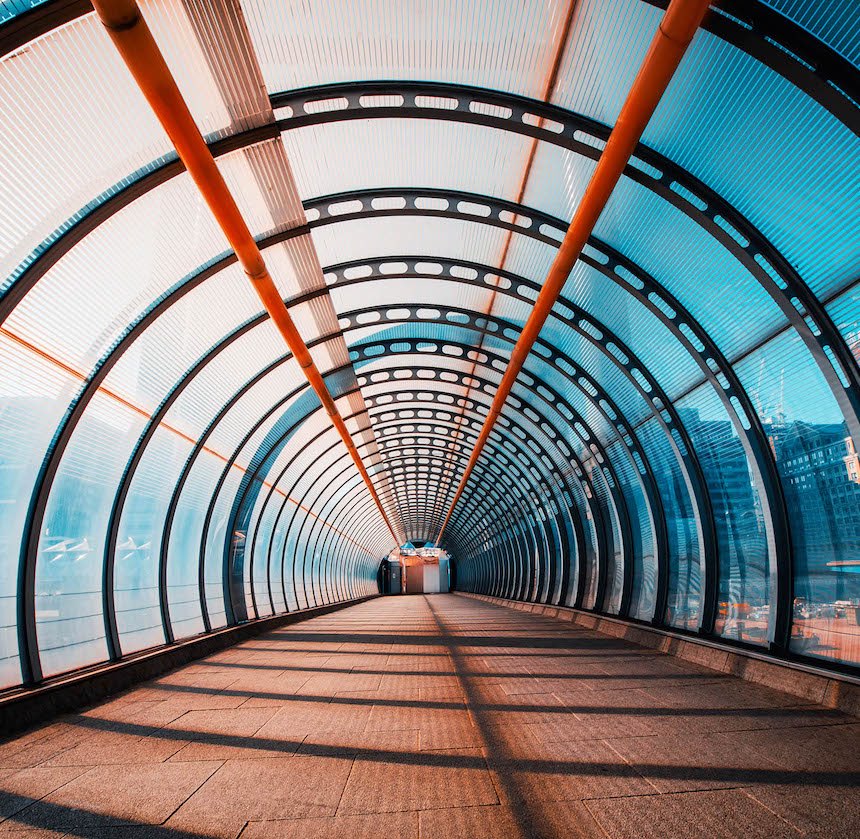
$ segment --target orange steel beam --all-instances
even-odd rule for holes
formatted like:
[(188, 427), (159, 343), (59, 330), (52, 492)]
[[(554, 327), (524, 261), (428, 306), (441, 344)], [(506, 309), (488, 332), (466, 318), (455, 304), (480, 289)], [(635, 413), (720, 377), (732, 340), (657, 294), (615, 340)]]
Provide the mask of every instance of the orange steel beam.
[[(562, 61), (569, 37), (574, 15), (578, 4), (578, 0), (568, 0), (568, 4), (560, 33), (556, 43), (552, 61), (541, 92), (541, 100), (549, 103), (554, 93)], [(539, 143), (539, 139), (533, 137), (518, 189), (515, 204), (522, 205)], [(481, 331), (477, 346), (477, 353), (481, 351), (486, 339), (490, 316), (494, 310), (498, 293), (499, 278), (496, 278), (485, 312), (487, 322)], [(467, 387), (462, 409), (456, 418), (456, 425), (452, 436), (455, 441), (465, 420), (466, 404), (474, 387), (470, 383)], [(507, 230), (499, 261), (499, 271), (505, 268), (514, 230)], [(445, 469), (447, 470), (453, 459), (453, 447), (446, 456)], [(477, 355), (471, 366), (468, 378), (473, 378), (477, 365)], [(446, 481), (444, 493), (448, 493), (451, 482), (450, 478)], [(540, 118), (537, 127), (543, 127), (544, 119)], [(518, 216), (514, 215), (512, 222), (516, 224)], [(437, 499), (442, 493), (437, 492)]]
[(255, 241), (207, 146), (135, 0), (93, 0), (94, 8), (133, 77), (168, 135), (185, 167), (212, 212), (260, 299), (302, 370), (348, 450), (396, 544), (399, 540), (389, 520), (363, 461), (311, 355), (286, 308)]
[(548, 273), (545, 281), (517, 342), (436, 541), (438, 545), (487, 440), (518, 376), (590, 234), (595, 226), (653, 114), (709, 7), (709, 0), (672, 0), (662, 19), (641, 67), (624, 103), (612, 132)]

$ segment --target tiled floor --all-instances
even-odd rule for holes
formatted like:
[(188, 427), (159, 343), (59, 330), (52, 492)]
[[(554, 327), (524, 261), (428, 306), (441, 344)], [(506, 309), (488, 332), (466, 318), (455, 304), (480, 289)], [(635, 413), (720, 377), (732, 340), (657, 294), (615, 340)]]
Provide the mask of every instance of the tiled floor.
[(40, 837), (266, 837), (407, 839), (556, 837), (847, 837), (860, 835), (860, 721), (795, 699), (562, 623), (451, 595), (377, 599), (248, 641), (82, 712), (0, 744), (0, 836)]

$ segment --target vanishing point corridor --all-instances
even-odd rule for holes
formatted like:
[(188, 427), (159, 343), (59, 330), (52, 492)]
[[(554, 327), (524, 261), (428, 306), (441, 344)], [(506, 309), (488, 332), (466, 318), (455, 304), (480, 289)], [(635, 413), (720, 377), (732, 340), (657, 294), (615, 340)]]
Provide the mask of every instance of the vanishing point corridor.
[(860, 0), (0, 0), (0, 839), (755, 839), (860, 837)]
[(857, 836), (860, 826), (855, 790), (860, 776), (860, 723), (852, 717), (558, 621), (454, 595), (415, 596), (376, 599), (260, 636), (138, 687), (91, 709), (65, 717), (1, 746), (3, 835), (27, 837), (249, 837), (433, 839), (518, 839), (522, 837), (630, 837), (649, 836), (730, 837)]

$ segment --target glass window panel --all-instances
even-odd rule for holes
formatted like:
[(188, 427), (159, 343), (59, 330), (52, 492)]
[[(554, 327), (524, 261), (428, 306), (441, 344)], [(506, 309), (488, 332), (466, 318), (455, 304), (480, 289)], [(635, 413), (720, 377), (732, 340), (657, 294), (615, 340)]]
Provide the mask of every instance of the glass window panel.
[[(652, 519), (638, 474), (622, 442), (618, 441), (607, 447), (607, 454), (620, 482), (630, 519), (632, 534), (633, 582), (630, 615), (648, 621), (653, 617), (656, 592), (656, 562)], [(609, 604), (609, 612), (619, 614), (623, 589), (623, 570), (619, 563), (614, 577)]]
[[(279, 507), (284, 504), (288, 513), (295, 504), (305, 503), (304, 490), (299, 487), (291, 490), (296, 475), (306, 476), (310, 480), (311, 474), (317, 475), (326, 463), (344, 455), (347, 450), (338, 442), (328, 454), (319, 456), (323, 446), (334, 442), (338, 439), (333, 431), (320, 441), (312, 442), (318, 431), (310, 419), (292, 433), (286, 441), (279, 443), (275, 440), (267, 441), (265, 449), (269, 451), (269, 446), (276, 446), (266, 457), (254, 457), (263, 464), (258, 482), (260, 486), (255, 499), (251, 502), (252, 492), (246, 495), (242, 509), (247, 511), (247, 523), (243, 529), (254, 538), (260, 519), (270, 509), (273, 517)], [(251, 556), (255, 561), (255, 584), (264, 588), (255, 591), (258, 599), (257, 608), (261, 608), (259, 600), (264, 590), (266, 602), (269, 598), (266, 589), (266, 557), (259, 554), (250, 554), (246, 543), (243, 563), (245, 576), (250, 583)], [(282, 420), (278, 425), (280, 434), (287, 431), (291, 423), (286, 423)], [(286, 473), (279, 479), (286, 468)], [(263, 564), (256, 565), (257, 560)]]
[(36, 568), (36, 618), (42, 669), (47, 676), (103, 660), (107, 655), (102, 614), (102, 588), (106, 527), (119, 479), (126, 464), (130, 449), (143, 427), (146, 416), (129, 408), (109, 391), (100, 391), (91, 402), (76, 430), (54, 479), (44, 516)]
[(191, 442), (162, 425), (154, 434), (142, 457), (130, 485), (120, 519), (115, 556), (114, 576), (116, 616), (122, 651), (126, 654), (164, 642), (158, 588), (159, 564), (163, 530), (167, 508), (181, 471), (191, 450)]
[(824, 379), (797, 336), (787, 331), (739, 363), (736, 368), (761, 415), (777, 461), (793, 531), (794, 557), (794, 622), (791, 643), (794, 652), (847, 663), (860, 662), (860, 623), (855, 619), (860, 603), (860, 575), (855, 572), (860, 543), (860, 473), (857, 468), (857, 456), (842, 417)]
[(704, 385), (676, 404), (701, 463), (712, 503), (719, 555), (719, 600), (716, 630), (718, 634), (751, 643), (766, 645), (771, 638), (774, 617), (772, 591), (774, 583), (770, 575), (770, 556), (760, 494), (742, 443), (721, 402), (710, 386)]
[(682, 474), (665, 432), (654, 418), (637, 427), (638, 435), (651, 464), (662, 498), (666, 517), (669, 548), (669, 594), (666, 620), (670, 625), (694, 631), (698, 629), (701, 615), (701, 583), (702, 579), (700, 547), (697, 524), (690, 496)]
[(587, 601), (587, 608), (607, 608), (607, 611), (612, 611), (611, 597), (613, 586), (623, 576), (623, 555), (622, 551), (624, 547), (617, 510), (606, 477), (596, 461), (592, 458), (584, 463), (587, 474), (590, 478), (607, 528), (608, 553), (604, 558), (606, 565), (605, 575), (606, 583), (606, 591), (603, 604), (596, 603), (597, 590), (596, 579), (593, 591), (588, 591), (592, 598)]
[(860, 365), (860, 282), (856, 284), (835, 299), (827, 306), (827, 310), (835, 325), (848, 346), (856, 362)]
[(258, 610), (265, 614), (272, 611), (269, 599), (269, 588), (271, 588), (271, 593), (275, 614), (284, 610), (283, 594), (280, 584), (280, 577), (276, 573), (277, 567), (270, 564), (269, 548), (272, 542), (274, 524), (277, 513), (275, 505), (270, 503), (265, 508), (254, 531), (253, 567), (255, 578), (255, 582)]
[(80, 387), (80, 379), (49, 355), (22, 341), (4, 329), (0, 334), (0, 503), (0, 585), (0, 684), (4, 687), (18, 683), (21, 677), (18, 660), (16, 599), (18, 568), (23, 528), (34, 483), (55, 430), (71, 399)]
[[(167, 592), (171, 623), (175, 637), (182, 638), (201, 632), (203, 627), (198, 588), (198, 572), (200, 553), (200, 536), (214, 485), (224, 466), (223, 458), (204, 449), (197, 458), (179, 496), (170, 533), (167, 561)], [(210, 569), (206, 566), (205, 588), (210, 622), (214, 629), (225, 624), (221, 568), (219, 564), (217, 576), (209, 573)]]
[[(205, 489), (200, 489), (201, 496), (205, 498), (205, 505), (199, 519), (199, 526), (196, 532), (195, 559), (195, 574), (202, 538), (204, 554), (204, 573), (206, 581), (207, 607), (217, 613), (224, 610), (222, 585), (226, 530), (229, 525), (234, 500), (240, 485), (245, 478), (249, 455), (275, 424), (280, 416), (280, 410), (265, 421), (238, 455), (233, 465), (228, 471), (215, 501), (207, 532), (202, 532), (203, 520), (218, 481), (223, 473), (233, 449), (227, 451), (221, 456), (215, 469), (207, 468), (205, 476)], [(193, 470), (199, 468), (196, 461)], [(171, 550), (174, 541), (171, 537)], [(202, 455), (197, 461), (203, 461)]]

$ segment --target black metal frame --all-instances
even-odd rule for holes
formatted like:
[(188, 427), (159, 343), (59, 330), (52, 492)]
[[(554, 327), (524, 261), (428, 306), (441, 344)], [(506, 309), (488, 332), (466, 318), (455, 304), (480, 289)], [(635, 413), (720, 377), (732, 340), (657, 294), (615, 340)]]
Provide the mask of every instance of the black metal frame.
[[(756, 412), (730, 365), (707, 334), (672, 295), (639, 267), (593, 236), (589, 246), (603, 254), (605, 262), (586, 254), (582, 260), (629, 292), (661, 320), (693, 356), (723, 401), (743, 441), (749, 437), (748, 428), (739, 419), (731, 400), (734, 396), (741, 405), (752, 428), (755, 445), (747, 446), (748, 456), (752, 450), (764, 481), (765, 493), (774, 521), (773, 533), (779, 553), (781, 533), (788, 536), (788, 527), (780, 528), (778, 519), (786, 520), (785, 514), (777, 515), (784, 505), (774, 463)], [(127, 347), (147, 326), (175, 300), (233, 263), (236, 258), (228, 254), (182, 283), (138, 320), (98, 366), (95, 374), (66, 418), (64, 427), (52, 445), (52, 458), (56, 464), (88, 400)], [(493, 223), (549, 243), (553, 238), (537, 232), (549, 225), (557, 230), (563, 229), (563, 222), (550, 216), (516, 205), (466, 193), (455, 194), (435, 190), (424, 192), (451, 201), (455, 197), (491, 207), (490, 217), (473, 219), (485, 223)], [(504, 276), (504, 272), (495, 272), (487, 266), (452, 260), (394, 256), (387, 259), (355, 261), (327, 269), (327, 274), (335, 277), (334, 285), (347, 285), (361, 280), (345, 280), (344, 272), (358, 264), (377, 267), (381, 264), (405, 261), (414, 269), (418, 262), (434, 261), (443, 266), (449, 277), (455, 265), (479, 269), (483, 275), (492, 274)], [(178, 389), (167, 397), (148, 426), (147, 435), (154, 433), (157, 423), (178, 395)], [(527, 231), (501, 219), (504, 212), (535, 219)], [(706, 352), (700, 353), (679, 327), (679, 323), (685, 324), (702, 344)], [(110, 651), (114, 657), (119, 649), (115, 628), (111, 622), (107, 634)], [(294, 230), (269, 237), (261, 244), (268, 246), (300, 234)], [(707, 358), (717, 361), (717, 371), (729, 378), (730, 388), (721, 387)], [(136, 464), (134, 460), (124, 477), (120, 493), (124, 499), (128, 486), (128, 479)], [(633, 275), (641, 285), (641, 289), (622, 278), (619, 267)], [(302, 302), (323, 292), (298, 297), (294, 302)], [(365, 193), (360, 200), (371, 206), (372, 197)], [(148, 438), (145, 434), (137, 453), (141, 455)], [(118, 522), (112, 513), (110, 530), (112, 534)], [(446, 211), (445, 215), (462, 218), (463, 214)], [(666, 309), (667, 304), (677, 315), (671, 318)], [(108, 544), (108, 552), (113, 549), (113, 535)], [(432, 215), (434, 211), (416, 210), (422, 214)], [(665, 302), (663, 306), (657, 305), (654, 300)], [(392, 211), (377, 211), (387, 215)], [(333, 218), (330, 214), (319, 219)]]
[[(757, 0), (719, 0), (702, 24), (702, 28), (768, 66), (833, 114), (856, 134), (860, 133), (856, 103), (860, 98), (860, 72), (837, 52), (790, 19)], [(19, 15), (0, 25), (0, 58), (54, 29), (93, 11), (90, 0), (51, 0)], [(668, 0), (641, 0), (664, 10)]]
[[(281, 471), (277, 478), (276, 477), (273, 483), (273, 486), (277, 486), (286, 470), (291, 466), (293, 461), (291, 459), (287, 464)], [(288, 538), (289, 532), (292, 528), (293, 521), (295, 520), (296, 514), (294, 509), (293, 515), (287, 528), (287, 533), (284, 544), (286, 545), (286, 539)], [(287, 492), (287, 495), (291, 495), (295, 487), (295, 483), (292, 488)], [(282, 507), (286, 505), (286, 500), (282, 503)], [(305, 494), (310, 491), (309, 487), (305, 492)], [(322, 431), (318, 436), (318, 437), (322, 435)], [(331, 468), (330, 464), (327, 468)], [(319, 476), (315, 480), (319, 480)], [(302, 525), (304, 527), (304, 519)], [(283, 556), (282, 558), (282, 565), (283, 563)], [(295, 587), (295, 580), (294, 582), (294, 589)], [(403, 369), (402, 367), (397, 369)], [(270, 493), (271, 496), (271, 490)]]
[[(301, 107), (303, 114), (216, 143), (212, 148), (218, 155), (278, 136), (286, 128), (345, 119), (392, 116), (458, 120), (527, 134), (595, 158), (598, 150), (574, 138), (571, 126), (601, 141), (609, 129), (558, 109), (515, 96), (449, 85), (386, 82), (339, 85), (273, 96), (275, 106)], [(663, 173), (659, 179), (633, 165), (626, 174), (695, 219), (710, 234), (728, 248), (772, 296), (803, 339), (827, 379), (856, 441), (860, 427), (860, 373), (848, 348), (825, 309), (784, 257), (746, 220), (694, 177), (642, 146), (636, 156)], [(722, 0), (723, 12), (711, 13), (704, 27), (771, 66), (830, 110), (858, 134), (857, 107), (843, 92), (858, 89), (858, 70), (797, 25), (761, 4)], [(740, 434), (750, 463), (755, 465), (769, 509), (764, 518), (773, 529), (779, 587), (775, 652), (785, 655), (790, 628), (791, 574), (791, 542), (781, 485), (756, 412), (728, 362), (696, 321), (652, 279), (642, 302), (679, 338), (701, 366), (709, 357), (730, 381), (730, 389), (716, 388), (726, 407), (736, 398), (751, 427)], [(34, 599), (35, 561), (40, 523), (61, 456), (89, 399), (124, 350), (170, 303), (164, 299), (141, 316), (107, 357), (111, 363), (97, 368), (71, 406), (37, 478), (28, 514), (19, 581), (18, 611), (22, 669), (27, 683), (40, 679), (34, 612), (26, 606)], [(182, 171), (181, 164), (172, 160), (116, 194), (55, 240), (0, 300), (0, 318), (4, 318), (48, 268), (106, 218), (141, 195)], [(136, 467), (158, 423), (150, 424), (135, 449), (114, 503), (106, 548), (104, 599), (107, 642), (111, 658), (121, 655), (113, 605), (112, 564), (120, 513)], [(5, 48), (17, 39), (27, 39), (90, 10), (87, 3), (54, 0), (0, 26), (0, 47)], [(345, 110), (316, 115), (304, 111), (308, 102), (340, 94), (348, 102)], [(402, 92), (404, 106), (383, 108), (365, 107), (361, 95)], [(352, 215), (326, 216), (326, 200), (353, 200), (355, 196), (336, 196), (318, 200), (318, 224), (351, 219)], [(446, 96), (457, 99), (456, 108), (434, 108), (417, 103), (415, 96)], [(473, 112), (468, 106), (477, 102), (508, 107), (512, 115), (506, 118)], [(523, 122), (525, 113), (555, 121), (564, 127), (560, 135)], [(672, 182), (680, 183), (708, 206), (701, 211), (671, 189)], [(693, 330), (706, 351), (700, 353), (677, 327), (682, 322)], [(674, 320), (663, 309), (646, 302), (655, 293), (679, 315)], [(157, 411), (162, 417), (179, 394), (171, 391)], [(542, 214), (509, 204), (497, 213), (523, 210), (535, 220)], [(737, 231), (745, 246), (715, 221), (719, 217)], [(313, 224), (279, 235), (282, 240), (307, 232)], [(713, 614), (703, 618), (702, 632), (713, 630)], [(758, 260), (763, 259), (781, 279), (778, 284)], [(718, 379), (709, 366), (702, 371), (713, 385)], [(614, 263), (631, 270), (618, 253)], [(198, 361), (199, 369), (209, 361), (208, 353)], [(170, 640), (168, 619), (164, 620), (166, 638)], [(442, 212), (449, 217), (463, 217), (462, 213)], [(715, 557), (704, 570), (717, 568)], [(736, 422), (737, 407), (727, 413)], [(774, 39), (787, 47), (788, 52), (774, 44)], [(221, 268), (210, 267), (209, 277)], [(227, 256), (219, 265), (234, 261)], [(198, 274), (195, 284), (207, 277)]]
[[(389, 342), (389, 347), (390, 345), (391, 344), (402, 344), (408, 342), (404, 339), (397, 339), (399, 340)], [(495, 359), (500, 363), (503, 363), (503, 359), (497, 358), (499, 359)], [(618, 478), (615, 479), (616, 483), (620, 484), (620, 483), (617, 479)], [(468, 346), (469, 345), (464, 345), (464, 347)], [(578, 384), (578, 387), (582, 388)], [(372, 343), (371, 341), (371, 345), (372, 347)], [(492, 385), (487, 385), (490, 386)], [(231, 460), (233, 459), (232, 457)]]
[[(577, 138), (577, 134), (586, 134), (600, 146), (609, 135), (609, 127), (559, 108), (514, 95), (461, 86), (411, 82), (355, 82), (272, 95), (273, 107), (290, 109), (293, 116), (213, 145), (213, 153), (220, 154), (270, 138), (280, 130), (350, 119), (392, 117), (452, 120), (525, 134), (597, 160), (600, 149)], [(651, 190), (692, 219), (731, 252), (768, 293), (805, 342), (840, 406), (856, 445), (860, 446), (860, 372), (848, 347), (827, 312), (785, 257), (738, 211), (690, 173), (640, 143), (634, 159), (642, 160), (643, 169), (631, 163), (624, 172), (630, 179)], [(0, 301), (0, 323), (51, 264), (92, 227), (93, 220), (88, 215), (48, 247), (18, 279)], [(107, 205), (121, 206), (129, 201), (126, 191), (146, 192), (146, 183), (163, 182), (166, 169), (173, 167), (173, 175), (182, 170), (176, 163), (168, 163), (113, 196), (91, 214), (111, 215)], [(362, 104), (363, 96), (400, 97), (403, 105), (380, 107)], [(313, 104), (335, 99), (347, 103), (344, 108), (315, 112)], [(324, 222), (332, 204), (326, 207), (309, 205), (309, 214)], [(671, 187), (675, 182), (700, 203), (699, 207)], [(496, 115), (489, 115), (481, 105), (496, 105)], [(418, 103), (424, 97), (437, 103), (433, 108)], [(440, 99), (455, 103), (452, 108), (439, 104)], [(336, 215), (337, 220), (348, 220), (353, 214)], [(410, 191), (385, 191), (409, 197)], [(561, 134), (546, 126), (562, 125)], [(523, 118), (538, 117), (534, 125)], [(349, 200), (360, 200), (355, 193)]]

